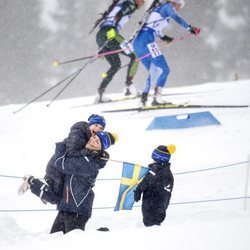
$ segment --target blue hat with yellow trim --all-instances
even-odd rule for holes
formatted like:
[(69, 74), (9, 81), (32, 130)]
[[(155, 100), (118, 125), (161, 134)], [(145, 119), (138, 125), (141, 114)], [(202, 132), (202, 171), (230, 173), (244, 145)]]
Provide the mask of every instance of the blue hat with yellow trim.
[(152, 153), (152, 156), (151, 156), (154, 161), (162, 163), (170, 161), (171, 155), (172, 154), (176, 151), (176, 149), (175, 145), (171, 144), (167, 146), (162, 145), (158, 146)]
[(111, 133), (104, 131), (100, 132), (97, 132), (96, 134), (100, 139), (102, 147), (102, 150), (104, 150), (108, 149), (111, 145), (116, 144), (114, 143), (118, 140), (118, 136), (114, 133)]

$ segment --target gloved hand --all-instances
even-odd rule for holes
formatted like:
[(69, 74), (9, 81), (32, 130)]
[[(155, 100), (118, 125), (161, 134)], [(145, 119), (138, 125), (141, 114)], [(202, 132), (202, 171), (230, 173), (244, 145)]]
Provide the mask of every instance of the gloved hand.
[(109, 159), (109, 154), (105, 151), (93, 151), (91, 152), (90, 153), (91, 159), (97, 163), (98, 164), (98, 168), (100, 169), (104, 167), (105, 167), (106, 164)]
[(48, 177), (45, 175), (44, 179), (45, 181), (50, 187), (54, 187), (54, 180), (52, 178)]
[(138, 202), (141, 198), (141, 192), (136, 189), (135, 191), (134, 189), (134, 198), (135, 202)]
[(106, 33), (108, 40), (113, 40), (116, 36), (116, 30), (113, 28), (111, 29)]
[(109, 156), (108, 152), (104, 151), (101, 151), (99, 154), (100, 159), (104, 161), (108, 161), (109, 157)]
[(175, 39), (166, 35), (165, 35), (160, 39), (163, 40), (165, 42), (166, 42), (167, 45), (170, 45), (173, 41)]
[(190, 33), (195, 34), (193, 35), (198, 35), (200, 32), (200, 28), (196, 27), (194, 27), (190, 25), (189, 28)]
[(96, 151), (88, 149), (84, 149), (86, 153), (86, 156), (91, 158), (93, 160), (100, 159), (99, 152), (100, 151)]
[(86, 156), (89, 157), (90, 157), (95, 160), (107, 161), (109, 158), (109, 154), (105, 151), (96, 151), (87, 149), (87, 151), (85, 148), (86, 152)]

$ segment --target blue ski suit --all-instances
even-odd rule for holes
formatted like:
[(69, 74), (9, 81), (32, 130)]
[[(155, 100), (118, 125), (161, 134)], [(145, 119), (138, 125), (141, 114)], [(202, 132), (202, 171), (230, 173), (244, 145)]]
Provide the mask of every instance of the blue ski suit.
[[(175, 9), (172, 4), (173, 3), (168, 2), (159, 5), (153, 10), (145, 24), (138, 33), (138, 34), (134, 41), (133, 46), (137, 57), (142, 57), (151, 53), (150, 52), (148, 45), (155, 42), (157, 38), (163, 38), (162, 29), (166, 27), (169, 23), (170, 19), (174, 19), (179, 25), (188, 30), (190, 29), (190, 25), (182, 18), (177, 14)], [(149, 75), (146, 81), (143, 93), (149, 93), (151, 84), (155, 82), (155, 87), (164, 87), (168, 76), (170, 72), (168, 65), (166, 60), (162, 54), (155, 57), (151, 56), (146, 57), (141, 60), (143, 64), (149, 72)]]

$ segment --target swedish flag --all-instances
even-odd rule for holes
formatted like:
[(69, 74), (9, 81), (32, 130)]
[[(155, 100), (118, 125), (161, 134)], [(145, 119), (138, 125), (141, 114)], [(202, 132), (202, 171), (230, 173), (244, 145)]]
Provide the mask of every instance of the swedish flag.
[(119, 193), (116, 205), (114, 209), (114, 211), (123, 210), (131, 210), (133, 206), (134, 202), (134, 191), (138, 184), (146, 174), (148, 172), (148, 168), (140, 166), (140, 165), (129, 163), (124, 162), (123, 164), (123, 168), (121, 181), (120, 186)]

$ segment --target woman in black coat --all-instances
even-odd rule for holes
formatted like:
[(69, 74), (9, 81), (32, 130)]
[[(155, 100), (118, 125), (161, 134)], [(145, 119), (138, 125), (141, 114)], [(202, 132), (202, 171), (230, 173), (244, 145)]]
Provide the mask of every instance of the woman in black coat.
[(66, 145), (63, 143), (58, 143), (56, 147), (56, 154), (55, 152), (56, 159), (55, 163), (57, 170), (65, 175), (62, 195), (58, 205), (58, 213), (51, 230), (51, 234), (62, 230), (64, 234), (75, 229), (85, 230), (85, 225), (91, 216), (94, 197), (94, 193), (92, 189), (94, 187), (96, 179), (100, 169), (104, 167), (109, 157), (108, 153), (105, 150), (110, 146), (115, 143), (116, 138), (111, 133), (105, 132), (97, 132), (96, 135), (92, 136), (82, 151), (68, 152), (66, 150)]
[[(93, 114), (88, 118), (88, 122), (83, 122), (83, 121), (75, 123), (70, 129), (68, 136), (64, 141), (66, 148), (66, 152), (72, 154), (76, 153), (81, 154), (81, 150), (83, 150), (88, 141), (89, 141), (90, 137), (98, 132), (103, 131), (106, 125), (106, 122), (103, 116)], [(55, 153), (49, 161), (46, 168), (46, 173), (44, 178), (46, 182), (53, 190), (54, 195), (50, 194), (47, 198), (47, 201), (53, 204), (57, 204), (61, 196), (63, 184), (64, 184), (64, 175), (58, 171), (55, 167), (55, 162), (56, 158)], [(34, 191), (30, 190), (35, 194), (38, 192), (35, 190)]]
[(67, 144), (64, 142), (57, 143), (54, 158), (53, 166), (55, 170), (62, 178), (61, 187), (58, 194), (55, 191), (54, 186), (50, 186), (31, 176), (25, 180), (32, 193), (49, 202), (55, 202), (59, 211), (51, 230), (51, 233), (62, 231), (64, 233), (77, 229), (85, 230), (85, 226), (88, 220), (91, 216), (94, 197), (94, 193), (92, 189), (95, 183), (99, 170), (105, 166), (110, 155), (105, 150), (115, 143), (118, 138), (107, 132), (97, 132), (96, 134), (91, 136), (84, 148), (77, 150), (73, 150), (67, 151)]
[[(20, 187), (17, 194), (21, 195), (25, 192), (30, 188), (32, 193), (41, 198), (44, 203), (58, 204), (60, 200), (64, 183), (64, 175), (56, 169), (55, 164), (56, 157), (54, 153), (48, 163), (46, 167), (46, 173), (44, 179), (45, 179), (45, 183), (38, 179), (36, 179), (32, 176), (25, 176), (23, 184)], [(88, 122), (81, 121), (74, 124), (70, 129), (68, 136), (64, 141), (66, 147), (66, 151), (70, 153), (74, 153), (76, 152), (81, 153), (81, 151), (85, 146), (89, 140), (91, 136), (104, 129), (106, 125), (106, 122), (103, 116), (93, 114), (88, 118)], [(28, 179), (32, 179), (33, 186), (30, 185)]]
[(134, 198), (137, 203), (141, 198), (141, 194), (143, 194), (142, 202), (142, 206), (143, 222), (145, 226), (161, 225), (164, 220), (166, 216), (166, 211), (168, 207), (170, 201), (172, 190), (173, 190), (174, 180), (170, 167), (171, 164), (169, 162), (171, 154), (175, 151), (174, 145), (166, 146), (161, 145), (154, 150), (152, 154), (152, 158), (155, 162), (149, 165), (149, 171), (143, 179), (138, 185), (134, 193)]

